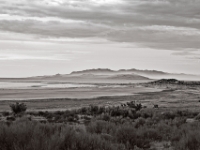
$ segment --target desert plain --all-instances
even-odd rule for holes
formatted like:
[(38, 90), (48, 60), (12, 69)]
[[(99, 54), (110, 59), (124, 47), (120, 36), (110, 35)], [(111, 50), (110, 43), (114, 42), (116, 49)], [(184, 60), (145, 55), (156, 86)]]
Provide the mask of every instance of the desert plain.
[[(51, 76), (44, 76), (24, 78), (0, 78), (0, 110), (5, 111), (9, 110), (9, 105), (17, 101), (26, 103), (28, 110), (26, 111), (52, 111), (72, 109), (79, 108), (91, 105), (106, 106), (115, 106), (120, 105), (129, 101), (139, 101), (144, 106), (148, 108), (152, 108), (156, 105), (158, 105), (160, 109), (198, 109), (200, 105), (200, 88), (198, 80), (198, 76), (187, 75), (183, 74), (171, 74), (157, 71), (141, 70), (123, 70), (115, 71), (107, 69), (95, 69), (91, 70), (80, 71), (65, 75), (58, 74)], [(163, 81), (162, 78), (166, 78)]]

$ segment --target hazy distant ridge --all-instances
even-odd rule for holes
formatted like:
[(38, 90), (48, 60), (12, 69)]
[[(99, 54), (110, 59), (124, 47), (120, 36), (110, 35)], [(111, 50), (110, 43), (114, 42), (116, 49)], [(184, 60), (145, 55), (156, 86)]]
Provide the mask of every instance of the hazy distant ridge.
[[(183, 74), (170, 73), (161, 71), (153, 70), (147, 70), (129, 69), (112, 70), (107, 68), (99, 68), (97, 69), (90, 69), (79, 71), (73, 71), (72, 73), (68, 74), (63, 74), (49, 75), (33, 77), (23, 78), (20, 79), (23, 80), (32, 80), (36, 81), (43, 80), (54, 81), (52, 80), (67, 82), (87, 82), (97, 82), (95, 81), (108, 82), (109, 79), (112, 83), (114, 80), (119, 81), (120, 79), (120, 83), (124, 81), (127, 82), (128, 80), (133, 81), (133, 80), (137, 81), (142, 80), (151, 80), (170, 79), (194, 81), (200, 81), (200, 75)], [(0, 78), (0, 79), (4, 81), (8, 81), (19, 80), (20, 78)]]
[(141, 76), (145, 78), (154, 79), (158, 80), (161, 79), (169, 79), (173, 78), (179, 80), (187, 80), (200, 81), (200, 75), (185, 74), (181, 73), (179, 74), (175, 73), (171, 73), (165, 72), (154, 70), (144, 70), (132, 69), (128, 69), (112, 70), (107, 68), (105, 69), (100, 68), (98, 69), (91, 69), (80, 71), (75, 71), (70, 74), (71, 75), (85, 74), (102, 75), (114, 75), (123, 74), (121, 75), (129, 74)]

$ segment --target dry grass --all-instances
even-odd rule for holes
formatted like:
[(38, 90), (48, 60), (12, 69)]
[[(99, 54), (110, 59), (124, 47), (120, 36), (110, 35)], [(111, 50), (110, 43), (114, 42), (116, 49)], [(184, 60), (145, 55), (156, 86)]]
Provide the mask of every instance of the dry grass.
[[(129, 96), (106, 96), (97, 98), (81, 99), (69, 99), (65, 98), (59, 99), (60, 98), (49, 99), (31, 100), (23, 101), (28, 107), (28, 111), (39, 111), (41, 110), (54, 111), (70, 109), (76, 109), (81, 107), (85, 107), (90, 105), (107, 106), (116, 106), (126, 102), (131, 101), (133, 100), (138, 101), (149, 108), (153, 108), (153, 104), (157, 104), (158, 105), (160, 109), (174, 109), (178, 108), (183, 109), (187, 108), (191, 110), (195, 110), (199, 108), (200, 106), (200, 93), (194, 93), (190, 91), (184, 90), (164, 90), (166, 91), (158, 92), (140, 93), (140, 94)], [(0, 101), (0, 110), (3, 111), (7, 111), (10, 109), (9, 106), (12, 102), (13, 103), (17, 101)]]

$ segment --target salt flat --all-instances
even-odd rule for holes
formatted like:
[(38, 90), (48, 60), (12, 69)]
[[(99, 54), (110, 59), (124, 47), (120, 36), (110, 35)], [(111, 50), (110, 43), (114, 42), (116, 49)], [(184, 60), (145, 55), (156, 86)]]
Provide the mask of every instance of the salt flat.
[(121, 86), (115, 87), (107, 86), (85, 87), (65, 88), (44, 88), (24, 89), (0, 89), (0, 100), (22, 100), (41, 99), (61, 98), (91, 98), (103, 96), (114, 96), (133, 95), (142, 92), (151, 92), (160, 91), (161, 89), (142, 87), (136, 87), (132, 85), (123, 86), (125, 85)]
[(199, 91), (200, 91), (198, 82), (186, 82), (175, 80), (153, 80), (133, 73), (129, 71), (121, 71), (115, 72), (108, 70), (88, 70), (90, 71), (77, 72), (67, 75), (62, 75), (58, 74), (53, 76), (44, 76), (25, 78), (0, 78), (0, 111), (9, 110), (9, 104), (18, 101), (22, 101), (26, 103), (30, 111), (41, 110), (46, 110), (50, 111), (70, 109), (88, 106), (92, 104), (95, 105), (114, 106), (128, 101), (139, 100), (144, 105), (150, 107), (154, 104), (159, 104), (160, 107), (180, 108), (185, 107), (195, 108), (200, 105), (199, 102), (200, 98)]

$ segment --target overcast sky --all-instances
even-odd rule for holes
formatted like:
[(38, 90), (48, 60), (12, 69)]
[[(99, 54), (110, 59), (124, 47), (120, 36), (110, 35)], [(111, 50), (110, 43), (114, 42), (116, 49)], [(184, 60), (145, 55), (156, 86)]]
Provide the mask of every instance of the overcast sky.
[(0, 0), (0, 77), (16, 77), (57, 74), (58, 73), (64, 74), (72, 71), (85, 69), (96, 68), (125, 69), (131, 68), (157, 70), (180, 73), (200, 74), (200, 0)]

